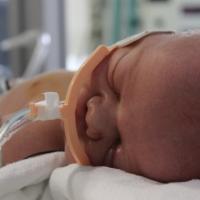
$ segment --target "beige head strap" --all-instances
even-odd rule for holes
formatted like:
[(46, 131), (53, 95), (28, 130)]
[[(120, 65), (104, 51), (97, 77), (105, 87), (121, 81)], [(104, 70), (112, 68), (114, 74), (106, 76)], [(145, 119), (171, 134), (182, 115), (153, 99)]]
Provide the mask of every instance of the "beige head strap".
[(75, 75), (70, 84), (64, 104), (61, 108), (62, 117), (64, 121), (65, 133), (68, 146), (74, 158), (77, 163), (86, 165), (91, 163), (90, 162), (88, 156), (86, 155), (83, 142), (80, 140), (77, 132), (76, 119), (75, 113), (78, 99), (79, 93), (83, 85), (90, 82), (91, 75), (95, 68), (102, 62), (104, 58), (114, 51), (114, 50), (118, 48), (127, 46), (151, 34), (162, 33), (170, 33), (173, 31), (147, 31), (131, 37), (130, 37), (118, 42), (115, 44), (109, 47), (103, 46), (99, 46), (91, 55), (86, 62), (82, 65), (80, 69)]

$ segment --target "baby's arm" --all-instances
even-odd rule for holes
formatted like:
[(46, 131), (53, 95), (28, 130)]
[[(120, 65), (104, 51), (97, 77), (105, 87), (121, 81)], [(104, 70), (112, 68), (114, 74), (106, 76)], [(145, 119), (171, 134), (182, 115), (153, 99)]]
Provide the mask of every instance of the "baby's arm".
[(30, 124), (23, 128), (16, 134), (3, 146), (2, 153), (2, 160), (4, 165), (10, 163), (30, 157), (36, 155), (54, 151), (64, 151), (65, 136), (64, 133), (60, 120), (56, 120), (52, 121), (40, 122), (35, 122)]
[[(4, 145), (2, 149), (3, 164), (6, 164), (29, 157), (34, 155), (51, 151), (55, 151), (64, 150), (64, 132), (63, 127), (60, 120), (55, 120), (53, 121), (39, 122), (35, 122), (30, 124), (23, 128)], [(38, 76), (30, 80), (28, 80), (19, 85), (15, 87), (0, 99), (0, 112), (1, 118), (16, 111), (22, 108), (27, 106), (29, 102), (41, 99), (42, 93), (46, 91), (54, 91), (58, 92), (62, 100), (64, 99), (68, 86), (73, 74), (63, 71), (56, 71), (58, 72), (49, 73)]]

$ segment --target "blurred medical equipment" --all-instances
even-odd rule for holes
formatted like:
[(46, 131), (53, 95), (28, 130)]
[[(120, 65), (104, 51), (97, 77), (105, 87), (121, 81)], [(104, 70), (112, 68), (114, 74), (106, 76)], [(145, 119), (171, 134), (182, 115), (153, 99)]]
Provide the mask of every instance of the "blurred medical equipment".
[(38, 31), (34, 30), (30, 30), (9, 39), (3, 40), (5, 41), (0, 42), (0, 49), (3, 51), (9, 51), (16, 48), (21, 47), (27, 47), (27, 46), (35, 44), (35, 49), (34, 47), (32, 55), (31, 57), (26, 68), (25, 69), (23, 76), (23, 78), (30, 78), (42, 71), (43, 67), (49, 51), (51, 43), (51, 36), (47, 33), (42, 33)]
[[(26, 47), (32, 45), (34, 45), (33, 51), (32, 55), (24, 72), (22, 76), (24, 80), (25, 79), (28, 79), (38, 74), (43, 71), (43, 68), (48, 55), (51, 43), (51, 38), (49, 34), (47, 33), (40, 33), (39, 31), (33, 30), (29, 30), (19, 35), (9, 39), (4, 40), (0, 42), (0, 50), (4, 52), (9, 51), (16, 48), (22, 47)], [(5, 67), (0, 65), (0, 94), (4, 93), (11, 88), (13, 84), (17, 84), (21, 82), (22, 81), (21, 77), (14, 80), (10, 77), (12, 77), (12, 72), (8, 69)]]
[(198, 0), (140, 0), (142, 1), (138, 1), (140, 8), (141, 28), (144, 29), (150, 29), (148, 28), (157, 29), (173, 29), (182, 31), (184, 30), (200, 28), (200, 1)]
[[(119, 40), (123, 38), (139, 32), (145, 30), (166, 30), (170, 29), (175, 30), (182, 31), (190, 29), (200, 29), (200, 0), (124, 0), (123, 2), (119, 0), (110, 0), (104, 1), (104, 3), (100, 0), (96, 0), (91, 4), (94, 4), (92, 8), (93, 16), (95, 16), (91, 19), (92, 23), (92, 37), (95, 38), (96, 44), (101, 41), (102, 43), (110, 44)], [(95, 1), (100, 2), (102, 3), (94, 3)], [(98, 5), (99, 9), (95, 9)], [(103, 7), (102, 4), (105, 4)]]
[[(109, 1), (105, 1), (105, 7), (103, 11), (103, 17), (102, 15), (103, 23), (102, 22), (103, 30), (100, 26), (99, 30), (103, 31), (102, 36), (103, 34), (103, 41), (107, 44), (111, 44), (120, 40), (123, 38), (130, 36), (137, 33), (141, 30), (140, 25), (140, 11), (139, 9), (140, 1), (136, 0), (123, 0), (125, 1), (118, 0), (112, 1), (114, 0), (107, 0)], [(98, 12), (102, 13), (102, 9), (98, 10), (96, 8), (96, 12)], [(95, 23), (94, 26), (96, 25)]]

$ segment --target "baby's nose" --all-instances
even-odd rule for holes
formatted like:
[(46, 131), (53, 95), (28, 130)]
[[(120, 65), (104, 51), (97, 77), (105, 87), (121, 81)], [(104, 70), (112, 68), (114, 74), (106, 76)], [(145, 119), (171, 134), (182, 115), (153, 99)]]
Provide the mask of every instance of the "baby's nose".
[(111, 138), (115, 135), (116, 131), (115, 118), (114, 106), (110, 100), (105, 98), (101, 96), (93, 96), (87, 103), (87, 110), (86, 119), (87, 129), (86, 133), (91, 139), (98, 140), (102, 139), (106, 137)]

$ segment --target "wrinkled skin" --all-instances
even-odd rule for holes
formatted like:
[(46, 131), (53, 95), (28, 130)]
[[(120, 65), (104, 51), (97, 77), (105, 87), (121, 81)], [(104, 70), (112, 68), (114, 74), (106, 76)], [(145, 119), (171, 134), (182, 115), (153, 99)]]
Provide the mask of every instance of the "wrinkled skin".
[[(76, 112), (77, 124), (80, 137), (84, 141), (86, 151), (93, 165), (98, 166), (104, 165), (117, 168), (163, 182), (187, 180), (200, 177), (200, 70), (200, 33), (183, 33), (181, 34), (157, 34), (146, 37), (134, 44), (124, 48), (120, 48), (98, 65), (93, 74), (91, 84), (83, 87), (80, 94)], [(68, 149), (66, 147), (66, 155), (69, 155)]]

